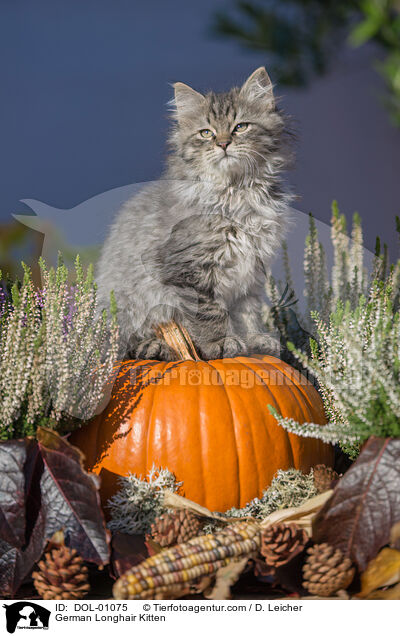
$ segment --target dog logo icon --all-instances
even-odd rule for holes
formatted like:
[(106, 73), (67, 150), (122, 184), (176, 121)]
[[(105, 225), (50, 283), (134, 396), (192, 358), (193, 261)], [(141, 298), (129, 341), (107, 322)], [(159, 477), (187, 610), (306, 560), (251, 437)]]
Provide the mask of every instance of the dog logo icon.
[(6, 612), (6, 626), (8, 633), (13, 634), (16, 629), (48, 629), (49, 620), (51, 612), (45, 608), (33, 602), (22, 601), (3, 606)]

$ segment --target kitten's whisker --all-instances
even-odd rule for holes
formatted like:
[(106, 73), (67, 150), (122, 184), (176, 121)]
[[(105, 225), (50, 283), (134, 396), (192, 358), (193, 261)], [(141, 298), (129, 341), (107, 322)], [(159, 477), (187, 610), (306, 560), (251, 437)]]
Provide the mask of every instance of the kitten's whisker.
[(242, 149), (246, 152), (252, 152), (256, 154), (261, 157), (264, 161), (267, 161), (267, 157), (263, 154), (255, 150), (255, 149), (251, 147), (247, 147), (244, 149)]
[(272, 167), (270, 162), (265, 155), (262, 154), (252, 148), (247, 148), (247, 152), (252, 152), (261, 157), (265, 162), (264, 171), (268, 173), (271, 176), (278, 174), (278, 170)]
[[(254, 169), (257, 166), (256, 161), (253, 157), (249, 156), (246, 152), (242, 151), (243, 152), (237, 151), (237, 156), (242, 160), (244, 160), (245, 176), (247, 179), (247, 176), (254, 176)], [(247, 172), (247, 166), (249, 170), (248, 174)]]
[(248, 176), (252, 176), (253, 172), (254, 163), (251, 157), (244, 153), (238, 152), (237, 151), (236, 155), (241, 161), (245, 160), (244, 161), (243, 165), (245, 173), (245, 178), (246, 180)]

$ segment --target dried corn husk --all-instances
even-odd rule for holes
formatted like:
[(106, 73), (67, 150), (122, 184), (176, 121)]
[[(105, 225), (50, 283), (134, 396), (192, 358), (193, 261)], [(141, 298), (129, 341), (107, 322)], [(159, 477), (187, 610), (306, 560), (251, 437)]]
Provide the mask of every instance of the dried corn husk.
[(289, 524), (294, 523), (307, 532), (308, 536), (312, 536), (312, 523), (318, 513), (325, 503), (330, 497), (331, 497), (333, 490), (329, 490), (306, 501), (305, 503), (298, 507), (277, 510), (261, 521), (261, 528), (263, 529), (271, 525), (281, 523)]

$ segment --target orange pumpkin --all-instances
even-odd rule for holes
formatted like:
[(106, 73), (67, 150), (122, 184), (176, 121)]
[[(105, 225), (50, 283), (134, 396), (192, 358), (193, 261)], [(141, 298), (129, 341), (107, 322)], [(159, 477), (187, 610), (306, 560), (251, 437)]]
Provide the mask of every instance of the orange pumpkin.
[(270, 483), (277, 470), (294, 467), (306, 472), (317, 463), (333, 464), (333, 448), (317, 440), (287, 433), (276, 421), (267, 408), (270, 403), (281, 413), (300, 422), (311, 421), (322, 425), (326, 422), (321, 398), (312, 385), (297, 371), (279, 359), (269, 356), (253, 356), (209, 361), (187, 360), (168, 362), (133, 360), (120, 363), (108, 405), (93, 421), (72, 435), (71, 442), (81, 448), (86, 457), (87, 468), (101, 476), (103, 503), (115, 492), (118, 486), (118, 477), (130, 473), (146, 476), (152, 466), (168, 468), (182, 482), (185, 496), (213, 510), (225, 511), (231, 507), (242, 507), (253, 498), (259, 496)]

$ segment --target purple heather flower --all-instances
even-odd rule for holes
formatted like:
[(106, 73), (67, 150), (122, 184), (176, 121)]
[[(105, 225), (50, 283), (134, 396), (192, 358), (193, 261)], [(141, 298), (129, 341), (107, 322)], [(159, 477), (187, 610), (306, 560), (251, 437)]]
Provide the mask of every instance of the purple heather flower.
[(10, 296), (7, 290), (1, 282), (0, 283), (0, 319), (9, 312), (13, 309), (11, 302)]
[(41, 308), (45, 307), (44, 306), (46, 291), (45, 289), (40, 289), (35, 292), (35, 294), (36, 306), (41, 309)]
[(1, 286), (0, 288), (0, 318), (4, 315), (5, 311), (6, 303), (6, 297), (2, 288)]

